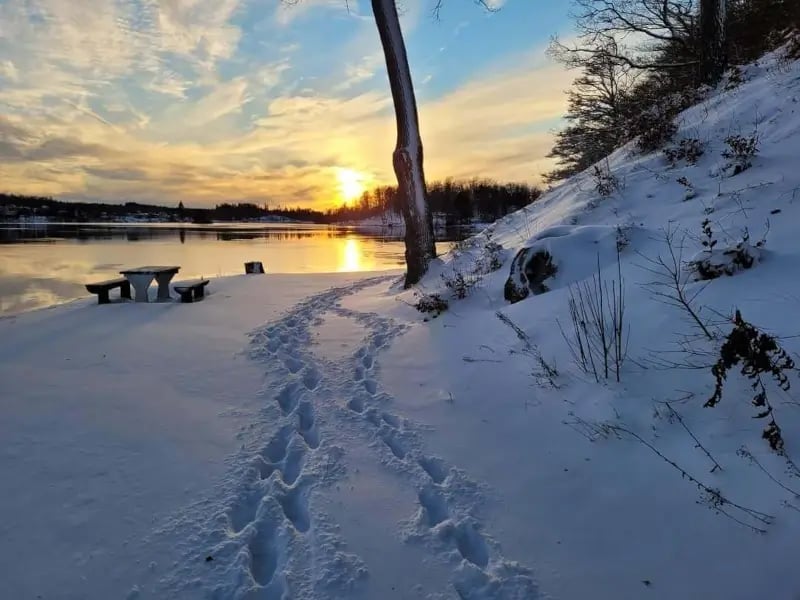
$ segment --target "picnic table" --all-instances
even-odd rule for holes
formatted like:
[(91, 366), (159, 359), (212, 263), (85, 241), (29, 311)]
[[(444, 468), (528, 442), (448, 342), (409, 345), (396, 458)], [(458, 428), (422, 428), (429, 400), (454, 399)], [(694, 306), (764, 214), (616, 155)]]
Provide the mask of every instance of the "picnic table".
[(180, 266), (144, 266), (125, 270), (119, 272), (131, 283), (135, 291), (135, 302), (149, 302), (148, 289), (154, 278), (157, 282), (158, 286), (157, 300), (170, 300), (169, 286), (170, 282), (176, 273), (180, 270)]

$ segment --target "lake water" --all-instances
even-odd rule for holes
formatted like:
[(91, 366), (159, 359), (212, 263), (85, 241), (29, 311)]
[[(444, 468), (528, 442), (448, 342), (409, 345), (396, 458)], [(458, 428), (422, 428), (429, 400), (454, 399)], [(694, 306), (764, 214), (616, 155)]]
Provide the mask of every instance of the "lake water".
[[(11, 314), (56, 304), (87, 296), (84, 283), (119, 277), (120, 269), (146, 265), (178, 265), (182, 268), (174, 280), (244, 273), (245, 261), (262, 261), (267, 273), (303, 273), (372, 271), (402, 268), (404, 264), (404, 245), (399, 237), (379, 232), (361, 231), (351, 228), (333, 228), (322, 225), (250, 224), (213, 225), (139, 224), (14, 224), (0, 224), (0, 314)], [(450, 248), (450, 242), (439, 242), (436, 247), (441, 253)]]

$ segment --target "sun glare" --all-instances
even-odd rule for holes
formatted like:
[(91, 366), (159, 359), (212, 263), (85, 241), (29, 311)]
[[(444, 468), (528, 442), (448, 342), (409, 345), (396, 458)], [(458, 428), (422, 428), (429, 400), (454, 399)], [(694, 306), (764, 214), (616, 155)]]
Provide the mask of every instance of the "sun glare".
[(339, 270), (343, 272), (354, 272), (362, 270), (361, 265), (361, 253), (358, 241), (353, 238), (348, 238), (345, 243), (342, 249), (340, 265)]
[(364, 178), (360, 173), (352, 169), (344, 168), (339, 168), (337, 171), (337, 177), (341, 196), (344, 202), (348, 202), (356, 199), (362, 195), (365, 190), (365, 187), (363, 182)]

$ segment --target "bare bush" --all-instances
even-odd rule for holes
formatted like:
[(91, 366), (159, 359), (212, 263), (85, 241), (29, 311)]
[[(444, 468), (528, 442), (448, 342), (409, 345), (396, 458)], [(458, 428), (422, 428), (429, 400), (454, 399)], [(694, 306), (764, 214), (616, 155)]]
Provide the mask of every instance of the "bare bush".
[(686, 264), (683, 258), (685, 235), (677, 239), (677, 230), (670, 228), (663, 230), (663, 236), (667, 251), (666, 257), (660, 254), (655, 258), (641, 255), (647, 263), (643, 268), (655, 276), (655, 280), (646, 286), (658, 300), (668, 305), (676, 307), (689, 316), (691, 321), (695, 324), (706, 339), (713, 340), (714, 336), (711, 331), (709, 323), (700, 318), (699, 309), (695, 307), (695, 301), (704, 288), (700, 287), (696, 291), (688, 290), (691, 280), (686, 269)]
[(724, 86), (724, 90), (728, 91), (732, 90), (739, 86), (746, 81), (745, 74), (743, 70), (738, 66), (734, 66), (729, 70)]
[(674, 116), (679, 112), (667, 104), (655, 104), (649, 109), (644, 111), (638, 118), (634, 126), (636, 130), (640, 132), (636, 142), (636, 148), (642, 153), (646, 154), (657, 150), (672, 139), (678, 128), (674, 121)]
[(746, 229), (741, 240), (724, 248), (716, 248), (718, 241), (715, 237), (710, 221), (707, 217), (702, 224), (702, 235), (701, 243), (706, 250), (703, 256), (690, 262), (688, 266), (696, 274), (696, 278), (700, 280), (712, 280), (724, 275), (731, 276), (742, 270), (750, 269), (760, 260), (760, 250), (766, 243), (766, 236), (754, 244), (751, 243), (749, 233)]
[(502, 268), (504, 260), (503, 254), (504, 252), (503, 246), (491, 240), (486, 243), (484, 247), (484, 254), (482, 258), (482, 265), (487, 272), (493, 272)]
[(607, 198), (620, 189), (620, 184), (618, 179), (610, 171), (608, 164), (605, 164), (602, 168), (598, 165), (595, 165), (593, 169), (593, 176), (595, 183), (595, 188), (598, 194), (602, 198)]
[(446, 311), (449, 307), (449, 303), (438, 294), (428, 294), (420, 292), (415, 292), (416, 302), (413, 306), (421, 313), (431, 315), (431, 318), (436, 318), (442, 313)]
[(757, 134), (754, 133), (749, 136), (743, 136), (739, 134), (729, 136), (724, 140), (728, 148), (722, 152), (722, 156), (729, 161), (726, 170), (730, 170), (733, 176), (737, 175), (751, 167), (753, 158), (758, 154), (759, 148), (759, 140)]
[(684, 201), (690, 200), (696, 197), (697, 193), (692, 183), (684, 175), (676, 180), (676, 182), (683, 186), (685, 190), (684, 197)]
[(590, 281), (577, 284), (570, 287), (570, 296), (568, 302), (571, 324), (570, 334), (567, 333), (558, 321), (559, 328), (576, 365), (585, 373), (593, 376), (597, 382), (614, 376), (618, 383), (621, 379), (621, 369), (627, 355), (629, 329), (625, 322), (625, 310), (624, 281), (621, 274), (621, 266), (618, 254), (618, 267), (616, 280), (609, 283), (602, 279), (598, 255), (597, 271)]
[(479, 283), (480, 279), (474, 275), (464, 275), (461, 271), (454, 270), (449, 274), (440, 274), (446, 288), (450, 290), (454, 297), (458, 299), (463, 299), (467, 297), (472, 289)]
[(676, 145), (668, 147), (663, 150), (665, 156), (669, 163), (674, 167), (680, 162), (684, 162), (690, 165), (695, 165), (698, 161), (705, 151), (705, 144), (698, 139), (694, 138), (682, 138)]

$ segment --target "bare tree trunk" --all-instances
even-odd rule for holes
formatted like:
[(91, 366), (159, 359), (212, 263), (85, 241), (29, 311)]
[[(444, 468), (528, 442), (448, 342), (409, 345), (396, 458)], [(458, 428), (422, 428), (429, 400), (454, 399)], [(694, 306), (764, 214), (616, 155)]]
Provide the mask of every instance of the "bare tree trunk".
[(428, 203), (423, 166), (423, 152), (416, 103), (407, 55), (394, 0), (372, 0), (373, 11), (384, 51), (397, 122), (397, 141), (393, 156), (393, 165), (398, 183), (398, 190), (403, 200), (403, 214), (406, 226), (405, 242), (407, 271), (405, 283), (407, 287), (418, 282), (426, 272), (430, 261), (435, 255), (435, 243), (432, 217)]
[(700, 78), (703, 83), (715, 84), (721, 78), (727, 65), (726, 46), (726, 0), (700, 0)]

